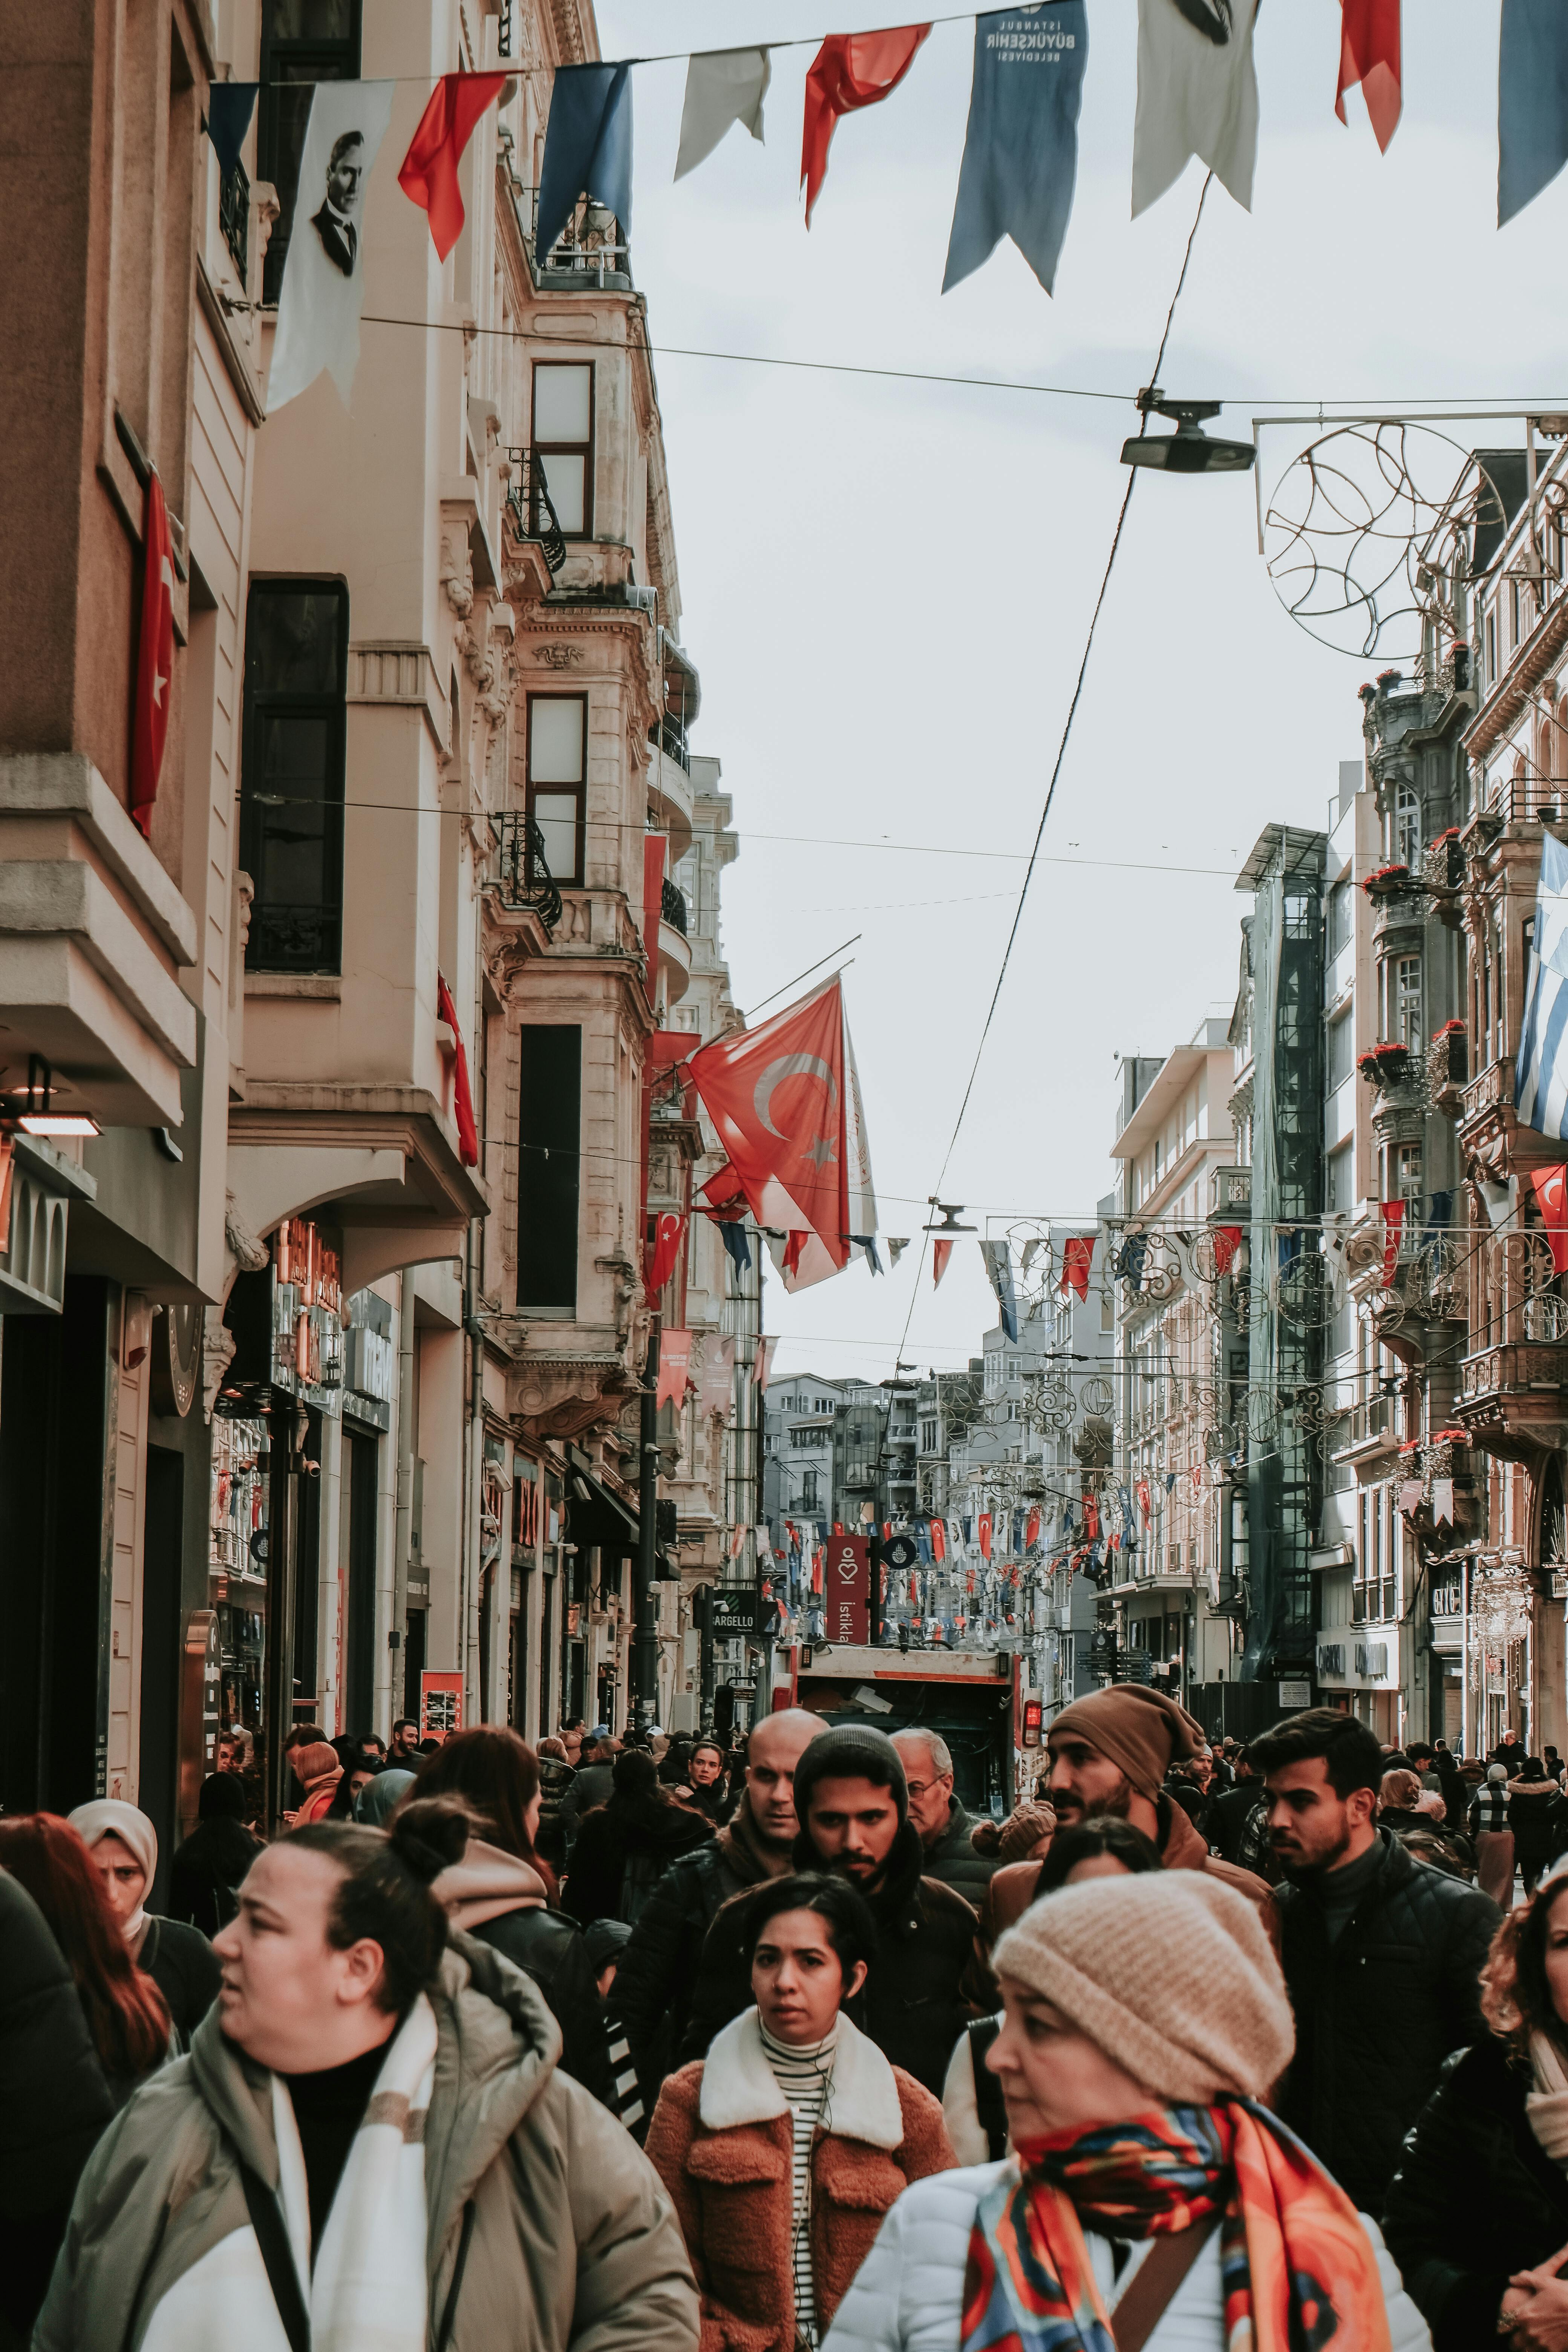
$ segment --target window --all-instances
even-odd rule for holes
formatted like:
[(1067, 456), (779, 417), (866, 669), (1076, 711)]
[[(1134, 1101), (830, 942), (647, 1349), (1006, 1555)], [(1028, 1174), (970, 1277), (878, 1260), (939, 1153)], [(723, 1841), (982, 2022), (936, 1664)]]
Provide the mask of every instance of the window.
[(278, 302), (292, 226), (300, 163), (315, 82), (357, 79), (360, 70), (361, 0), (263, 0), (259, 72), (260, 84), (258, 152), (259, 177), (275, 184), (281, 211), (273, 225), (265, 257), (262, 299), (268, 304)]
[(1415, 1202), (1421, 1197), (1423, 1179), (1422, 1148), (1419, 1142), (1396, 1146), (1394, 1169), (1397, 1198)]
[(571, 1319), (576, 1312), (580, 1160), (582, 1031), (577, 1025), (525, 1025), (520, 1029), (520, 1116), (517, 1228), (518, 1236), (517, 1303), (521, 1311)]
[(1326, 1207), (1331, 1213), (1346, 1212), (1353, 1207), (1354, 1161), (1354, 1142), (1347, 1142), (1330, 1155), (1327, 1163)]
[(814, 1469), (808, 1469), (803, 1474), (801, 1505), (804, 1514), (814, 1515), (818, 1507), (818, 1473)]
[(559, 883), (581, 885), (584, 879), (584, 830), (585, 779), (586, 696), (530, 696), (528, 707), (528, 782), (530, 811), (540, 829), (551, 876)]
[(253, 580), (247, 602), (242, 786), (242, 856), (255, 886), (246, 957), (247, 970), (336, 972), (342, 966), (342, 847), (348, 599), (346, 588), (333, 582)]
[(1348, 1010), (1342, 1017), (1331, 1024), (1328, 1033), (1328, 1089), (1331, 1092), (1352, 1076), (1353, 1065), (1354, 1026), (1353, 1014)]
[(1409, 786), (1400, 786), (1396, 793), (1394, 825), (1394, 856), (1395, 861), (1413, 868), (1418, 863), (1421, 848), (1421, 814), (1418, 795)]
[(1498, 674), (1498, 659), (1496, 606), (1488, 610), (1485, 624), (1485, 643), (1488, 680), (1489, 685), (1495, 685)]
[(1352, 942), (1353, 923), (1353, 884), (1348, 876), (1333, 886), (1329, 896), (1329, 955), (1331, 960)]
[(567, 539), (593, 537), (593, 487), (594, 368), (590, 362), (538, 362), (533, 370), (532, 434), (534, 455), (541, 462), (544, 478), (561, 530)]
[(1420, 1053), (1424, 1045), (1422, 1005), (1422, 961), (1418, 955), (1387, 959), (1380, 965), (1381, 1014), (1381, 1035), (1385, 1041), (1402, 1044), (1414, 1052)]

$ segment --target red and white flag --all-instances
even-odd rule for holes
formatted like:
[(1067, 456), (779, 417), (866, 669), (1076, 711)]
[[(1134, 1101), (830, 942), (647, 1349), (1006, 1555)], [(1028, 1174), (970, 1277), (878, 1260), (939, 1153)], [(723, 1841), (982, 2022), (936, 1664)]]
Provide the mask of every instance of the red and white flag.
[(1384, 1202), (1381, 1205), (1384, 1237), (1384, 1253), (1382, 1275), (1383, 1286), (1387, 1289), (1393, 1283), (1400, 1247), (1407, 1203), (1402, 1199)]
[(710, 1332), (706, 1337), (700, 1394), (702, 1413), (728, 1416), (733, 1402), (733, 1382), (736, 1346), (734, 1338), (721, 1339)]
[(675, 1265), (686, 1222), (684, 1215), (670, 1211), (657, 1216), (647, 1287), (649, 1299), (656, 1298), (668, 1282)]
[(130, 814), (145, 838), (149, 836), (167, 732), (172, 688), (174, 640), (174, 551), (163, 494), (158, 475), (152, 473), (146, 486), (143, 523), (143, 582), (130, 782)]
[(1342, 40), (1335, 111), (1342, 123), (1346, 121), (1344, 91), (1359, 83), (1379, 148), (1386, 152), (1402, 111), (1401, 0), (1342, 0)]
[(1067, 1239), (1064, 1244), (1063, 1268), (1058, 1289), (1064, 1294), (1070, 1286), (1083, 1302), (1087, 1302), (1089, 1281), (1096, 1236), (1091, 1235)]
[(463, 1166), (477, 1166), (479, 1156), (479, 1138), (472, 1106), (465, 1048), (451, 992), (443, 976), (437, 973), (437, 1016), (450, 1029), (454, 1042), (454, 1114), (458, 1134), (460, 1161)]
[(1568, 1167), (1558, 1165), (1529, 1171), (1529, 1176), (1552, 1252), (1554, 1269), (1559, 1275), (1568, 1271), (1568, 1202), (1564, 1196), (1568, 1184)]
[(991, 1513), (983, 1512), (978, 1515), (977, 1527), (978, 1540), (983, 1557), (989, 1561), (992, 1554), (993, 1522)]
[(843, 1268), (851, 1255), (851, 1234), (875, 1234), (878, 1220), (859, 1085), (837, 978), (760, 1026), (712, 1043), (692, 1055), (688, 1070), (725, 1148), (739, 1187), (759, 1225), (786, 1233), (782, 1270), (788, 1290), (807, 1286)]

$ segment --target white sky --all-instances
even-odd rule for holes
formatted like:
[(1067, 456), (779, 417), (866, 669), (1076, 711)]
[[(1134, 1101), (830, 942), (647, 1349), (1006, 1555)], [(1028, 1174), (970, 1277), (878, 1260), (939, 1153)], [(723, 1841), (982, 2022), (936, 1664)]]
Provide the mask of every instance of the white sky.
[[(937, 26), (889, 100), (840, 122), (810, 234), (796, 199), (806, 47), (775, 53), (764, 147), (734, 129), (706, 166), (672, 185), (685, 64), (638, 69), (633, 264), (658, 343), (994, 376), (1123, 392), (1127, 405), (658, 357), (688, 643), (704, 687), (694, 748), (721, 757), (742, 852), (725, 880), (725, 948), (743, 1009), (858, 930), (847, 987), (885, 1234), (920, 1235), (991, 994), (1126, 477), (1117, 459), (1152, 359), (1202, 182), (1199, 165), (1137, 224), (1128, 218), (1135, 83), (1135, 0), (1091, 0), (1077, 196), (1052, 302), (1009, 245), (952, 295), (939, 294), (969, 99), (973, 20)], [(1234, 997), (1238, 946), (1235, 875), (1265, 823), (1324, 824), (1339, 761), (1362, 752), (1356, 688), (1374, 667), (1323, 651), (1281, 613), (1256, 549), (1251, 477), (1164, 479), (1141, 480), (1043, 849), (1105, 864), (1039, 868), (944, 1196), (1003, 1216), (1086, 1213), (1110, 1186), (1116, 1053), (1163, 1054)], [(1256, 34), (1262, 125), (1252, 215), (1211, 190), (1162, 380), (1168, 393), (1231, 402), (1215, 430), (1247, 436), (1255, 401), (1568, 404), (1560, 294), (1568, 173), (1500, 236), (1495, 225), (1498, 0), (1406, 0), (1404, 122), (1384, 159), (1352, 92), (1347, 130), (1332, 115), (1341, 11), (1333, 0), (1265, 0)], [(916, 1276), (914, 1247), (896, 1275), (874, 1283), (862, 1265), (792, 1299), (770, 1280), (765, 1321), (783, 1336), (776, 1368), (881, 1378), (892, 1370)], [(598, 0), (603, 55), (728, 46), (889, 21), (870, 0), (830, 24), (821, 0)], [(973, 1241), (933, 1295), (927, 1258), (904, 1360), (945, 1367), (974, 1352), (994, 1308)], [(1281, 432), (1263, 436), (1266, 498), (1290, 451)], [(843, 839), (934, 845), (939, 855), (837, 846)]]

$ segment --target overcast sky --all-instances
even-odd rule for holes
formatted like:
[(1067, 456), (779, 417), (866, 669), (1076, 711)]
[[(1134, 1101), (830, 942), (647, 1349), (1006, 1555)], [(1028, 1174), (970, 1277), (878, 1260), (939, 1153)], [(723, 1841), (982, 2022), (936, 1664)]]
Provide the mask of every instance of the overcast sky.
[[(1118, 456), (1152, 362), (1202, 184), (1198, 164), (1138, 223), (1129, 220), (1136, 40), (1135, 0), (1091, 0), (1077, 197), (1051, 300), (1008, 244), (959, 290), (939, 293), (970, 93), (973, 18), (937, 26), (889, 100), (840, 123), (810, 233), (796, 198), (806, 46), (776, 52), (762, 147), (736, 129), (700, 171), (672, 185), (685, 64), (637, 70), (633, 266), (658, 344), (1005, 378), (1121, 394), (1122, 404), (658, 357), (688, 644), (703, 678), (695, 749), (721, 757), (742, 849), (725, 883), (724, 939), (739, 1004), (752, 1006), (851, 933), (863, 932), (845, 980), (885, 1234), (921, 1235), (993, 989), (1126, 478)], [(1239, 940), (1235, 875), (1266, 823), (1324, 824), (1339, 761), (1362, 752), (1357, 687), (1375, 666), (1322, 650), (1281, 611), (1257, 551), (1251, 478), (1144, 478), (1138, 488), (1045, 842), (1040, 866), (944, 1192), (975, 1222), (1089, 1212), (1110, 1186), (1116, 1055), (1164, 1053), (1234, 997)], [(1332, 114), (1341, 12), (1333, 0), (1267, 0), (1256, 33), (1262, 124), (1252, 215), (1211, 190), (1162, 378), (1169, 393), (1227, 400), (1218, 430), (1247, 437), (1258, 404), (1568, 404), (1560, 301), (1568, 173), (1500, 235), (1495, 225), (1498, 0), (1415, 0), (1405, 9), (1405, 119), (1384, 159), (1352, 93), (1348, 130)], [(881, 1378), (892, 1370), (916, 1279), (917, 1249), (879, 1282), (860, 1265), (792, 1299), (769, 1281), (766, 1327), (783, 1335), (777, 1368)], [(598, 0), (605, 57), (814, 36), (889, 20), (873, 4), (829, 26), (819, 0)], [(994, 1317), (977, 1248), (966, 1244), (933, 1296), (927, 1257), (903, 1357), (921, 1366), (962, 1363)], [(1261, 444), (1265, 499), (1307, 432), (1267, 431)], [(1456, 436), (1518, 441), (1521, 427), (1452, 425)]]

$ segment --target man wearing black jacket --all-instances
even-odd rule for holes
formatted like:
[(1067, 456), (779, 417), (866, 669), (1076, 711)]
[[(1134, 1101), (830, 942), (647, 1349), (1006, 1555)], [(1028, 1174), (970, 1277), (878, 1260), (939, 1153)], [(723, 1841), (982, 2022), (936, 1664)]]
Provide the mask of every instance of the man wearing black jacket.
[[(833, 1873), (847, 1877), (870, 1906), (880, 1938), (863, 1989), (850, 2006), (853, 2019), (889, 2058), (940, 2096), (952, 2049), (970, 2017), (999, 2008), (1000, 1993), (977, 1948), (977, 1916), (962, 1896), (923, 1873), (924, 1853), (919, 1835), (910, 1821), (904, 1769), (889, 1738), (869, 1727), (848, 1724), (813, 1740), (796, 1766), (794, 1795), (802, 1827), (792, 1855), (795, 1870)], [(715, 2032), (749, 2005), (752, 1997), (743, 1942), (744, 1899), (736, 1897), (718, 1913), (707, 1937), (687, 2029), (677, 2054), (680, 2063), (705, 2056)]]
[(798, 1827), (794, 1794), (796, 1768), (808, 1743), (830, 1728), (820, 1716), (794, 1707), (765, 1717), (751, 1733), (746, 1753), (744, 1789), (733, 1817), (716, 1837), (674, 1862), (649, 1895), (620, 1960), (616, 1988), (617, 2011), (629, 2037), (648, 2114), (662, 2079), (679, 2060), (707, 1932), (722, 1905), (766, 1879), (787, 1874)]
[(1296, 2020), (1297, 2047), (1278, 2111), (1336, 2177), (1360, 2210), (1379, 2213), (1406, 2133), (1433, 2091), (1449, 2053), (1486, 2038), (1478, 1979), (1501, 1914), (1486, 1895), (1411, 1857), (1396, 1837), (1378, 1831), (1373, 1818), (1385, 1760), (1371, 1730), (1337, 1710), (1318, 1707), (1288, 1719), (1249, 1745), (1249, 1757), (1267, 1784), (1270, 1836), (1286, 1880), (1276, 1891), (1286, 1979)]

